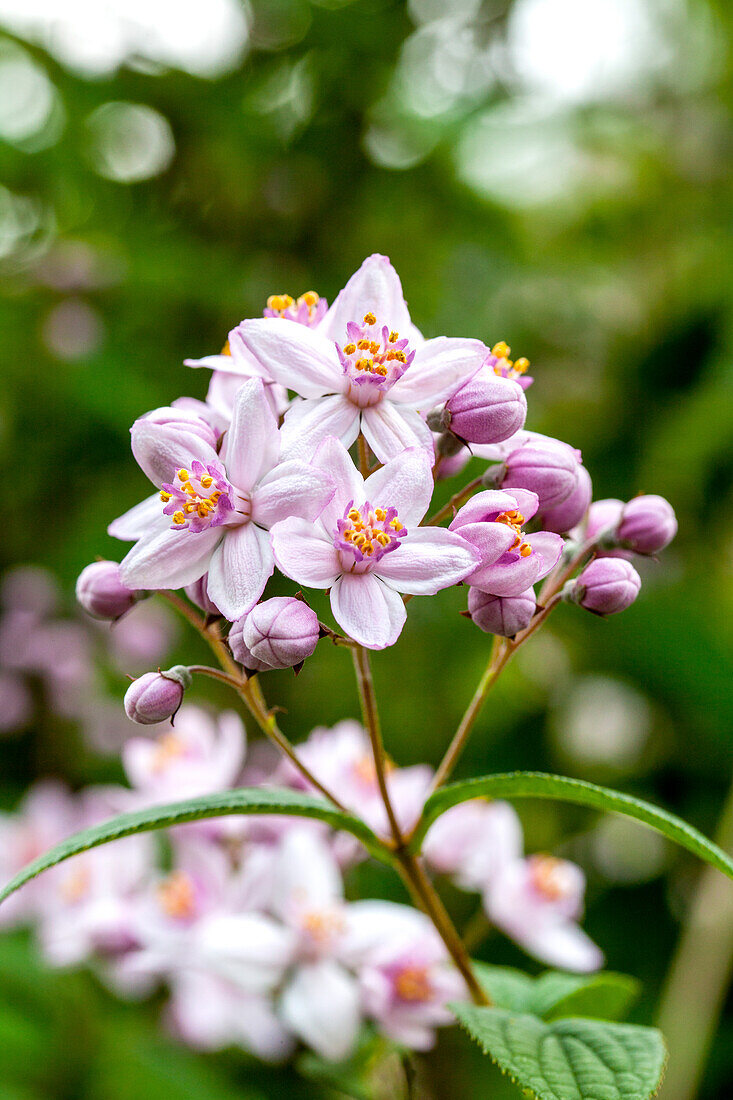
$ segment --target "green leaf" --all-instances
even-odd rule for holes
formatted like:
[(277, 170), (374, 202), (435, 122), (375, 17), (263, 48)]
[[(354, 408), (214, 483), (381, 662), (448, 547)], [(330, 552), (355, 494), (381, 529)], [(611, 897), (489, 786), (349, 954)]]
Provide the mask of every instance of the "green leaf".
[(628, 794), (619, 792), (584, 781), (550, 774), (530, 772), (514, 772), (489, 776), (453, 784), (436, 791), (427, 802), (418, 828), (413, 839), (413, 846), (417, 848), (421, 843), (430, 825), (441, 815), (456, 804), (478, 797), (510, 799), (532, 797), (552, 799), (574, 803), (605, 811), (614, 811), (635, 819), (654, 829), (733, 879), (733, 859), (696, 829), (669, 812)]
[(557, 971), (546, 971), (535, 979), (519, 970), (473, 961), (473, 967), (479, 981), (490, 997), (493, 1006), (516, 1013), (527, 1013), (548, 1020), (571, 1016), (586, 1016), (600, 1019), (615, 1020), (622, 1019), (640, 992), (640, 984), (635, 978), (609, 971), (586, 976)]
[(550, 971), (540, 976), (535, 983), (532, 1011), (547, 1021), (563, 1017), (580, 1016), (614, 1021), (624, 1019), (633, 1003), (639, 998), (641, 987), (637, 979), (616, 972), (603, 972), (589, 976), (578, 976), (555, 971)]
[(466, 1031), (517, 1084), (539, 1100), (647, 1100), (654, 1095), (661, 1082), (666, 1060), (666, 1050), (661, 1033), (657, 1029), (571, 1017), (546, 1023), (531, 1015), (517, 1014), (498, 1008), (484, 1008), (454, 1003), (451, 1008)]
[(338, 811), (320, 798), (289, 789), (244, 788), (208, 795), (165, 806), (159, 806), (121, 815), (105, 823), (76, 834), (60, 843), (22, 869), (0, 893), (0, 902), (38, 874), (73, 856), (92, 848), (133, 834), (165, 828), (203, 819), (234, 815), (272, 814), (315, 818), (355, 836), (375, 858), (390, 863), (387, 851), (367, 825), (351, 815)]
[(536, 982), (530, 975), (514, 968), (491, 965), (473, 960), (472, 965), (479, 982), (487, 993), (493, 1005), (515, 1012), (533, 1012), (534, 993)]

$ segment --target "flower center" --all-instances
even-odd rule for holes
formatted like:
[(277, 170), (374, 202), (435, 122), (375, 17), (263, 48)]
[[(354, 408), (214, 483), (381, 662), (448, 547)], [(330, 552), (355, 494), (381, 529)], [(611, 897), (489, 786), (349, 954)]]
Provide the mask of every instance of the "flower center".
[(516, 380), (524, 374), (531, 364), (527, 358), (521, 357), (513, 361), (509, 357), (512, 350), (503, 340), (494, 345), (488, 358), (486, 364), (493, 369), (495, 374), (499, 376)]
[(344, 920), (340, 911), (333, 909), (325, 909), (321, 910), (311, 910), (305, 913), (301, 921), (302, 929), (316, 946), (322, 947), (327, 945), (344, 930)]
[(164, 504), (163, 513), (172, 517), (172, 528), (197, 533), (209, 528), (232, 522), (234, 518), (233, 491), (222, 466), (216, 462), (206, 466), (198, 460), (193, 460), (190, 471), (184, 468), (177, 470), (173, 483), (164, 483), (159, 497)]
[(190, 920), (195, 916), (196, 906), (196, 898), (194, 885), (189, 876), (180, 871), (174, 871), (158, 886), (157, 895), (159, 904), (166, 915), (175, 920)]
[(408, 338), (400, 339), (400, 334), (385, 325), (380, 326), (374, 314), (368, 311), (360, 323), (350, 321), (347, 325), (347, 342), (342, 348), (335, 344), (343, 370), (349, 381), (348, 395), (353, 402), (359, 405), (373, 404), (383, 396), (406, 371), (414, 359), (415, 351), (410, 349)]
[(158, 773), (165, 771), (170, 764), (185, 755), (186, 750), (184, 745), (180, 739), (171, 733), (162, 738), (154, 752), (151, 765), (153, 772)]
[(338, 529), (335, 535), (334, 544), (338, 550), (349, 552), (356, 562), (377, 562), (387, 553), (397, 549), (408, 532), (399, 519), (396, 508), (372, 507), (368, 500), (359, 508), (353, 506), (353, 502), (348, 505), (343, 518), (338, 521)]
[(88, 894), (90, 887), (90, 877), (88, 868), (77, 868), (65, 877), (61, 884), (60, 891), (63, 901), (69, 905), (73, 905), (79, 902)]
[(524, 522), (524, 517), (517, 509), (503, 512), (496, 516), (494, 522), (502, 523), (510, 527), (515, 532), (515, 541), (509, 549), (509, 551), (518, 551), (522, 557), (527, 557), (532, 553), (532, 549), (531, 545), (523, 540), (523, 535), (522, 526)]
[(549, 855), (535, 855), (529, 859), (532, 885), (547, 901), (558, 901), (568, 896), (572, 891), (572, 884), (565, 861)]
[(314, 291), (307, 291), (296, 299), (288, 294), (279, 294), (271, 295), (267, 300), (267, 306), (263, 312), (265, 317), (276, 317), (294, 321), (309, 327), (316, 325), (323, 317), (327, 309), (327, 302)]
[(395, 993), (403, 1001), (414, 1003), (424, 1003), (432, 997), (432, 988), (426, 966), (409, 965), (404, 967), (394, 975), (393, 982)]

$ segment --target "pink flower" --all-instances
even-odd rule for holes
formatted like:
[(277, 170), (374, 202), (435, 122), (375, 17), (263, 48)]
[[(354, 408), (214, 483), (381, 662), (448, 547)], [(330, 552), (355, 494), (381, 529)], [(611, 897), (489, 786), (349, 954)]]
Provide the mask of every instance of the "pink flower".
[(219, 456), (209, 440), (194, 430), (173, 429), (144, 419), (133, 425), (133, 451), (141, 467), (161, 491), (112, 525), (109, 532), (118, 537), (139, 538), (121, 565), (122, 582), (133, 588), (176, 588), (191, 584), (208, 571), (208, 596), (231, 621), (246, 613), (257, 602), (274, 567), (268, 528), (289, 515), (312, 521), (334, 493), (329, 475), (297, 461), (280, 462), (280, 434), (260, 380), (253, 380), (240, 387), (232, 421)]
[(521, 488), (510, 491), (488, 490), (477, 494), (460, 509), (450, 526), (450, 530), (459, 534), (480, 554), (480, 564), (466, 578), (470, 585), (490, 594), (500, 596), (518, 596), (548, 574), (558, 561), (564, 544), (561, 536), (546, 531), (524, 536), (523, 525), (537, 512), (538, 500), (537, 495)]
[(298, 583), (311, 588), (330, 588), (331, 609), (337, 622), (354, 640), (371, 649), (382, 649), (395, 643), (407, 617), (401, 593), (430, 595), (461, 581), (478, 565), (478, 555), (458, 535), (441, 528), (417, 526), (430, 502), (433, 486), (429, 460), (424, 450), (408, 449), (365, 480), (359, 475), (343, 444), (332, 438), (321, 445), (313, 461), (314, 474), (323, 469), (337, 483), (334, 495), (314, 524), (294, 517), (276, 524), (272, 531), (273, 549), (279, 569)]
[(277, 1016), (270, 996), (251, 993), (225, 976), (198, 969), (181, 969), (168, 977), (171, 994), (166, 1016), (173, 1032), (187, 1044), (203, 1051), (220, 1050), (236, 1044), (267, 1062), (281, 1062), (290, 1055), (294, 1046), (293, 1039)]
[(454, 1023), (454, 1016), (446, 1006), (450, 1001), (466, 999), (464, 980), (450, 963), (444, 946), (428, 918), (416, 910), (389, 902), (363, 901), (349, 906), (347, 942), (351, 964), (358, 969), (362, 999), (366, 1013), (373, 1018), (382, 1031), (398, 1042), (417, 1050), (429, 1050), (435, 1043), (434, 1029)]
[(582, 912), (585, 883), (582, 871), (573, 863), (545, 855), (534, 855), (527, 858), (509, 863), (489, 882), (484, 894), (484, 905), (489, 918), (528, 952), (549, 965), (580, 972), (594, 971), (603, 964), (603, 956), (599, 949), (576, 923)]
[(425, 341), (412, 325), (397, 274), (386, 257), (375, 255), (368, 257), (337, 298), (316, 331), (301, 325), (284, 325), (274, 319), (246, 320), (229, 335), (234, 356), (243, 352), (253, 356), (264, 373), (304, 398), (288, 411), (283, 428), (284, 451), (290, 456), (310, 458), (322, 440), (331, 434), (350, 447), (361, 430), (377, 457), (384, 462), (408, 448), (421, 447), (433, 456), (432, 435), (417, 410), (427, 410), (444, 400), (480, 367), (486, 355), (486, 347), (478, 340), (441, 337)]
[(122, 761), (128, 780), (147, 805), (169, 802), (230, 788), (235, 785), (244, 761), (246, 742), (243, 723), (235, 712), (223, 712), (215, 721), (206, 711), (191, 705), (181, 707), (174, 727), (158, 738), (131, 737), (122, 749)]
[(489, 802), (483, 799), (474, 799), (453, 807), (437, 819), (427, 833), (423, 846), (423, 853), (428, 862), (439, 872), (451, 875), (462, 888), (469, 890), (485, 890), (505, 866), (521, 858), (523, 850), (522, 828), (516, 810), (507, 802)]
[[(340, 799), (346, 807), (352, 809), (376, 831), (382, 835), (389, 835), (389, 825), (378, 785), (371, 744), (363, 725), (353, 720), (344, 720), (332, 728), (317, 727), (299, 747), (299, 757), (327, 789), (338, 791)], [(406, 830), (413, 825), (421, 810), (430, 785), (432, 770), (427, 764), (401, 768), (388, 761), (387, 784), (391, 801), (400, 826)], [(289, 761), (282, 760), (273, 780), (302, 788), (305, 782)]]
[(279, 1013), (288, 1028), (324, 1058), (337, 1061), (347, 1057), (355, 1045), (361, 1021), (360, 997), (357, 982), (339, 960), (346, 948), (347, 911), (350, 907), (344, 902), (340, 871), (327, 845), (309, 830), (293, 829), (284, 838), (272, 867), (272, 910), (295, 937), (293, 965), (280, 998)]

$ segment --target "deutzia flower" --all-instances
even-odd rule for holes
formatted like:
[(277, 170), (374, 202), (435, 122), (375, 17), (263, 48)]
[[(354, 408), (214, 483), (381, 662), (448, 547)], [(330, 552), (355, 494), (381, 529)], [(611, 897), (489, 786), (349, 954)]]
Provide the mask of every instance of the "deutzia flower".
[(253, 378), (238, 390), (231, 425), (218, 455), (210, 440), (192, 430), (180, 431), (143, 419), (133, 426), (133, 452), (143, 470), (160, 489), (156, 515), (153, 511), (153, 497), (113, 524), (109, 532), (122, 538), (131, 533), (139, 539), (120, 565), (123, 583), (146, 589), (175, 589), (192, 583), (208, 572), (207, 596), (232, 621), (249, 612), (259, 598), (274, 567), (268, 528), (291, 515), (312, 522), (333, 495), (333, 484), (326, 471), (314, 469), (298, 461), (280, 462), (280, 434), (261, 380)]
[(371, 649), (382, 649), (395, 643), (407, 617), (401, 594), (431, 595), (466, 578), (479, 564), (479, 554), (458, 535), (443, 528), (417, 526), (430, 504), (433, 486), (429, 460), (424, 450), (409, 449), (364, 480), (358, 472), (342, 443), (331, 438), (320, 447), (313, 461), (313, 469), (328, 472), (336, 483), (335, 493), (314, 524), (294, 517), (276, 524), (272, 530), (273, 549), (279, 570), (303, 586), (329, 589), (334, 619), (354, 640)]
[(479, 369), (488, 352), (480, 340), (440, 337), (425, 341), (411, 322), (399, 278), (386, 256), (374, 255), (368, 258), (346, 285), (316, 329), (266, 318), (245, 321), (229, 335), (233, 356), (248, 355), (257, 361), (263, 374), (303, 397), (288, 410), (283, 427), (283, 448), (286, 455), (309, 458), (326, 436), (337, 436), (348, 448), (356, 439), (360, 429), (379, 461), (387, 461), (406, 448), (421, 447), (433, 454), (432, 434), (417, 410), (427, 411), (448, 397), (464, 381)]

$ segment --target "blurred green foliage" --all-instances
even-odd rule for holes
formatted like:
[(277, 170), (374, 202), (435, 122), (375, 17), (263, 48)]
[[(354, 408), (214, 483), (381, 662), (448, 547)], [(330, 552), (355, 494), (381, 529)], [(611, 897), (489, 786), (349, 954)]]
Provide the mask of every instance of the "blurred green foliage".
[[(518, 3), (369, 0), (257, 0), (248, 6), (251, 38), (244, 58), (214, 80), (134, 59), (110, 72), (84, 76), (35, 43), (0, 36), (0, 86), (7, 56), (41, 69), (55, 96), (42, 131), (0, 141), (0, 450), (6, 481), (1, 564), (34, 560), (59, 573), (70, 595), (75, 574), (96, 555), (120, 555), (104, 525), (147, 492), (128, 448), (128, 428), (136, 415), (185, 393), (204, 396), (207, 378), (180, 365), (184, 357), (218, 351), (233, 323), (260, 313), (268, 293), (314, 289), (331, 299), (367, 253), (386, 252), (399, 270), (414, 319), (424, 331), (506, 340), (533, 363), (529, 426), (580, 446), (600, 497), (659, 491), (673, 501), (681, 534), (661, 564), (645, 563), (643, 598), (623, 616), (604, 623), (566, 607), (499, 683), (461, 766), (462, 775), (518, 767), (552, 769), (614, 783), (661, 802), (712, 834), (731, 778), (732, 719), (730, 546), (732, 285), (726, 257), (731, 212), (729, 44), (733, 9), (721, 0), (634, 4), (664, 37), (618, 88), (604, 92), (599, 74), (581, 96), (533, 85), (517, 45)], [(239, 1058), (196, 1058), (151, 1031), (152, 1008), (121, 1007), (86, 977), (50, 975), (8, 942), (0, 944), (3, 992), (0, 1019), (1, 1099), (197, 1097), (316, 1095), (288, 1071), (267, 1074)], [(610, 967), (642, 978), (646, 993), (634, 1018), (649, 1022), (697, 870), (686, 857), (650, 848), (640, 830), (616, 839), (586, 813), (539, 804), (520, 807), (530, 847), (560, 850), (581, 859), (590, 877), (587, 929), (605, 948)], [(414, 600), (401, 644), (374, 660), (388, 749), (400, 763), (438, 759), (487, 657), (488, 639), (456, 614), (461, 597), (446, 591), (431, 601)], [(295, 738), (357, 710), (348, 654), (322, 646), (298, 680), (276, 672), (267, 695), (287, 709), (287, 726)], [(435, 1096), (503, 1095), (504, 1084), (459, 1033), (450, 1033), (429, 1058)], [(713, 1100), (733, 1073), (733, 1008), (730, 1004), (700, 1097)], [(5, 794), (33, 776), (41, 730), (2, 751)], [(612, 729), (594, 739), (581, 704), (588, 675), (601, 676)], [(110, 102), (153, 108), (140, 130), (105, 137)], [(58, 771), (75, 782), (108, 776), (91, 759), (80, 764), (52, 753)], [(352, 889), (391, 891), (382, 868), (360, 868)], [(524, 965), (520, 953), (496, 937), (483, 951), (492, 961)], [(639, 726), (623, 752), (611, 741), (615, 704), (622, 731)], [(463, 920), (471, 917), (469, 898), (455, 892), (448, 897)], [(144, 179), (122, 181), (139, 156)], [(195, 643), (186, 639), (175, 658), (189, 657)]]

